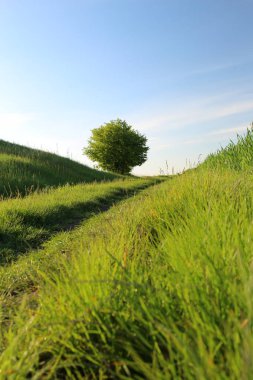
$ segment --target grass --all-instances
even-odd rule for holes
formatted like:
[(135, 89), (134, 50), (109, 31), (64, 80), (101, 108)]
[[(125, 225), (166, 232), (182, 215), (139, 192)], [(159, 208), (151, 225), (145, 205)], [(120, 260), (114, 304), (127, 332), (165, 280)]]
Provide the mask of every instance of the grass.
[(79, 163), (63, 157), (58, 156), (58, 155), (37, 150), (0, 140), (0, 195), (5, 197), (28, 194), (34, 190), (49, 187), (54, 187), (67, 184), (75, 184), (83, 182), (88, 182), (110, 180), (121, 177), (111, 173), (107, 173), (92, 169)]
[(229, 169), (239, 171), (243, 171), (248, 170), (252, 171), (253, 165), (253, 153), (252, 155), (253, 147), (253, 123), (251, 128), (247, 130), (246, 134), (242, 136), (237, 135), (237, 140), (235, 144), (232, 140), (225, 148), (221, 148), (218, 152), (214, 154), (210, 154), (205, 161), (204, 165), (210, 168), (221, 169)]
[(129, 179), (99, 184), (95, 183), (91, 184), (81, 184), (72, 186), (68, 185), (55, 189), (48, 190), (43, 192), (32, 194), (24, 198), (9, 199), (1, 202), (0, 213), (0, 264), (5, 264), (15, 259), (21, 254), (38, 247), (52, 235), (61, 230), (70, 230), (83, 219), (87, 218), (93, 214), (105, 210), (119, 199), (130, 195), (130, 194), (155, 182), (157, 180), (149, 179)]
[[(69, 232), (62, 232), (53, 237), (38, 252), (31, 252), (11, 265), (1, 269), (0, 295), (2, 299), (1, 334), (0, 378), (21, 379), (128, 379), (251, 379), (253, 371), (252, 300), (253, 279), (252, 275), (253, 251), (253, 178), (250, 170), (253, 153), (250, 149), (253, 137), (249, 132), (237, 142), (243, 147), (239, 150), (233, 145), (210, 158), (200, 167), (150, 188), (127, 200), (120, 202), (108, 211), (90, 218)], [(244, 165), (236, 166), (239, 159)], [(225, 159), (222, 167), (221, 155)]]

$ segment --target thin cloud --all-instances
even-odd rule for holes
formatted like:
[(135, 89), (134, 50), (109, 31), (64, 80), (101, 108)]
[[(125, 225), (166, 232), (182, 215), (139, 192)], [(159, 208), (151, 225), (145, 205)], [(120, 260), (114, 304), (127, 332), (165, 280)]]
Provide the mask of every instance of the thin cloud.
[(202, 143), (207, 139), (203, 136), (201, 137), (200, 137), (184, 140), (173, 140), (166, 144), (161, 144), (157, 145), (152, 149), (155, 151), (159, 151), (177, 146), (188, 145), (190, 145)]
[(211, 66), (200, 67), (200, 68), (187, 73), (186, 76), (191, 76), (208, 74), (214, 72), (225, 70), (232, 68), (234, 68), (245, 65), (246, 64), (252, 63), (253, 59), (253, 57), (251, 56), (241, 60), (230, 62), (226, 62), (218, 64), (210, 65)]
[(253, 110), (253, 99), (237, 102), (231, 102), (228, 104), (221, 105), (213, 101), (209, 103), (205, 100), (194, 101), (194, 103), (182, 104), (179, 108), (178, 104), (174, 109), (169, 109), (165, 114), (149, 118), (143, 121), (138, 123), (138, 120), (135, 124), (144, 132), (152, 130), (159, 131), (165, 131), (170, 129), (187, 128), (187, 126), (204, 122), (207, 122)]
[(237, 133), (243, 131), (245, 131), (246, 133), (247, 128), (249, 128), (249, 126), (247, 127), (244, 123), (244, 125), (238, 126), (233, 128), (221, 129), (216, 130), (209, 133), (210, 136), (214, 136), (229, 135), (232, 133)]
[(234, 137), (231, 135), (236, 134), (238, 134), (243, 131), (246, 132), (247, 128), (249, 128), (249, 126), (245, 126), (245, 123), (244, 125), (240, 125), (232, 128), (221, 129), (206, 133), (201, 136), (199, 136), (195, 138), (184, 140), (173, 140), (166, 144), (159, 144), (154, 147), (154, 151), (159, 151), (173, 147), (178, 146), (190, 145), (206, 143), (208, 141), (213, 141), (211, 142), (219, 141), (227, 136), (228, 137)]
[(35, 119), (35, 115), (31, 113), (0, 113), (0, 131), (4, 129), (9, 129), (18, 128), (22, 126)]

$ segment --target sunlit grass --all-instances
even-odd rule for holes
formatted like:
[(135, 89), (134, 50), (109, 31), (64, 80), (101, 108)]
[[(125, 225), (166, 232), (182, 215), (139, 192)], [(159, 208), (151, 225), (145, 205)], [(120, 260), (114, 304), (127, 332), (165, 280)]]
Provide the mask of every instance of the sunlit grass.
[(241, 136), (239, 134), (237, 137), (237, 141), (235, 142), (231, 141), (225, 148), (221, 148), (217, 153), (209, 155), (204, 163), (204, 165), (210, 168), (223, 169), (228, 169), (240, 171), (243, 170), (248, 170), (252, 171), (253, 167), (253, 123), (252, 127), (247, 130), (246, 134)]
[(2, 322), (1, 339), (0, 376), (15, 379), (31, 378), (62, 379), (183, 379), (251, 379), (253, 371), (252, 307), (253, 217), (253, 176), (250, 171), (253, 153), (249, 148), (253, 139), (253, 135), (249, 131), (245, 138), (239, 138), (240, 151), (233, 145), (213, 156), (197, 169), (146, 190), (132, 198), (113, 207), (108, 211), (89, 219), (76, 229), (56, 235), (38, 252), (34, 252), (1, 271)]
[(24, 198), (19, 198), (3, 200), (0, 204), (0, 237), (1, 241), (0, 252), (0, 264), (7, 263), (13, 260), (19, 255), (34, 248), (39, 247), (41, 243), (58, 231), (71, 229), (83, 219), (90, 217), (92, 213), (96, 213), (104, 210), (121, 198), (128, 195), (131, 191), (136, 191), (140, 188), (150, 185), (156, 181), (152, 179), (129, 179), (104, 183), (82, 184), (70, 186), (70, 185), (37, 193), (32, 194)]

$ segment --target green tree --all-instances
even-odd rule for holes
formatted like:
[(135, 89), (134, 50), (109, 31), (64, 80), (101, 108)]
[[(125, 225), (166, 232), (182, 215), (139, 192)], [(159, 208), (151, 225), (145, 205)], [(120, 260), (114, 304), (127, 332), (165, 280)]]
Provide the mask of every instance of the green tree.
[(134, 129), (123, 120), (117, 119), (118, 120), (113, 120), (99, 127), (92, 130), (92, 135), (88, 142), (88, 146), (83, 151), (91, 160), (97, 162), (102, 169), (122, 174), (129, 174), (133, 167), (142, 165), (147, 159), (147, 153), (149, 148), (146, 146), (147, 138)]

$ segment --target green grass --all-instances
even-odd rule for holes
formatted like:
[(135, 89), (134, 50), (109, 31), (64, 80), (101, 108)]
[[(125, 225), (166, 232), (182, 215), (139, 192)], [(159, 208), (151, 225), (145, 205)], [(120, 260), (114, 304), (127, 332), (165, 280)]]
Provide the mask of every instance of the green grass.
[(111, 173), (107, 173), (90, 168), (79, 163), (63, 157), (58, 156), (58, 155), (37, 150), (0, 140), (0, 195), (7, 197), (19, 194), (27, 194), (34, 190), (49, 187), (63, 185), (68, 183), (73, 184), (84, 182), (111, 180), (120, 177)]
[(232, 140), (225, 148), (221, 148), (218, 152), (214, 154), (210, 154), (204, 162), (204, 166), (211, 168), (220, 169), (229, 169), (238, 171), (242, 171), (249, 170), (252, 172), (253, 166), (253, 123), (251, 128), (247, 130), (246, 134), (241, 136), (238, 135), (236, 143), (235, 144)]
[[(127, 200), (120, 202), (108, 211), (90, 218), (73, 230), (55, 235), (38, 252), (31, 252), (11, 265), (1, 269), (0, 295), (2, 300), (1, 333), (0, 378), (21, 379), (159, 379), (253, 379), (252, 291), (253, 287), (252, 267), (253, 259), (253, 179), (251, 168), (253, 153), (250, 149), (253, 139), (253, 135), (249, 133), (238, 140), (242, 147), (239, 151), (233, 146), (213, 156), (197, 169), (154, 186)], [(242, 167), (235, 167), (239, 159)], [(226, 158), (229, 154), (229, 166)]]
[(57, 232), (63, 230), (70, 230), (83, 219), (89, 218), (92, 214), (105, 210), (119, 199), (128, 196), (132, 193), (157, 181), (153, 179), (129, 179), (104, 183), (82, 184), (72, 186), (68, 185), (58, 188), (32, 194), (24, 198), (19, 198), (3, 200), (0, 206), (0, 265), (14, 260), (21, 254), (38, 247), (51, 236)]

